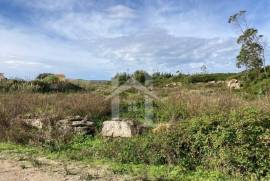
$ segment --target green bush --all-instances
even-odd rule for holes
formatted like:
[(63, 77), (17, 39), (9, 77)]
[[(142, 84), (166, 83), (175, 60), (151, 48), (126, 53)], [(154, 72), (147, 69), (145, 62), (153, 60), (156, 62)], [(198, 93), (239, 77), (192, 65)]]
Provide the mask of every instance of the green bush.
[(43, 79), (41, 79), (45, 82), (53, 84), (54, 83), (59, 83), (60, 81), (60, 80), (57, 76), (53, 75), (49, 75), (47, 76)]
[(188, 78), (190, 83), (206, 82), (204, 83), (206, 83), (210, 81), (224, 81), (230, 78), (230, 77), (236, 75), (233, 73), (215, 73), (211, 74), (194, 74), (189, 76)]
[(142, 84), (145, 84), (145, 81), (150, 79), (151, 78), (149, 74), (145, 71), (141, 70), (138, 70), (134, 72), (132, 76), (133, 78)]
[(146, 80), (149, 80), (151, 78), (149, 74), (145, 71), (141, 70), (138, 70), (133, 73), (134, 74), (129, 74), (125, 72), (121, 73), (117, 73), (112, 79), (112, 81), (117, 81), (119, 86), (120, 85), (124, 84), (128, 79), (133, 78), (142, 84), (144, 84)]
[(254, 109), (248, 109), (241, 112), (232, 112), (228, 115), (219, 115), (207, 116), (184, 121), (173, 127), (170, 131), (154, 135), (150, 135), (128, 139), (121, 139), (107, 140), (105, 150), (99, 150), (99, 154), (103, 157), (111, 159), (118, 162), (125, 163), (148, 164), (158, 165), (169, 164), (179, 165), (183, 166), (189, 170), (194, 170), (201, 167), (206, 169), (222, 171), (227, 174), (238, 175), (250, 175), (254, 174), (258, 177), (263, 177), (270, 173), (270, 157), (269, 153), (270, 143), (270, 115), (258, 111)]
[(36, 78), (37, 80), (41, 80), (44, 79), (49, 76), (53, 76), (53, 74), (51, 73), (41, 73), (43, 74), (39, 74)]
[(112, 79), (113, 82), (117, 82), (119, 84), (116, 86), (119, 86), (123, 84), (128, 80), (129, 80), (131, 76), (128, 74), (124, 72), (125, 73), (117, 73)]
[[(154, 169), (152, 174), (164, 179), (169, 177), (176, 178), (180, 178), (182, 170), (185, 174), (193, 171), (199, 178), (201, 172), (205, 177), (210, 176), (218, 179), (221, 175), (221, 173), (230, 176), (239, 176), (248, 179), (259, 180), (265, 178), (269, 178), (270, 172), (270, 156), (269, 152), (270, 146), (270, 113), (262, 112), (252, 108), (248, 108), (240, 111), (232, 111), (228, 114), (207, 115), (183, 121), (176, 124), (167, 131), (154, 134), (150, 133), (146, 135), (123, 139), (119, 138), (110, 139), (106, 139), (98, 137), (90, 137), (78, 136), (70, 142), (63, 144), (56, 142), (50, 143), (46, 145), (52, 152), (56, 152), (70, 159), (77, 160), (94, 160), (99, 159), (104, 160), (108, 160), (123, 164), (134, 164), (138, 165), (143, 164), (145, 168), (153, 166), (156, 169), (160, 168), (162, 173), (158, 174)], [(163, 167), (170, 168), (170, 174), (166, 176), (166, 173)], [(127, 170), (122, 167), (116, 170), (118, 172), (126, 172)], [(20, 132), (19, 135), (24, 136), (24, 133)]]
[[(59, 81), (53, 77), (48, 76), (48, 77), (41, 81), (39, 80), (33, 81), (32, 84), (35, 88), (33, 91), (34, 92), (46, 93), (51, 92), (75, 92), (84, 91), (84, 89), (80, 87), (79, 86), (69, 82)], [(49, 78), (48, 79), (48, 80), (45, 79)]]
[(1, 81), (0, 84), (0, 92), (4, 93), (15, 92), (26, 92), (30, 93), (35, 92), (43, 93), (54, 92), (76, 92), (83, 91), (85, 90), (81, 87), (70, 82), (64, 81), (59, 81), (58, 77), (52, 76), (48, 76), (42, 80), (27, 81), (21, 80), (13, 80)]

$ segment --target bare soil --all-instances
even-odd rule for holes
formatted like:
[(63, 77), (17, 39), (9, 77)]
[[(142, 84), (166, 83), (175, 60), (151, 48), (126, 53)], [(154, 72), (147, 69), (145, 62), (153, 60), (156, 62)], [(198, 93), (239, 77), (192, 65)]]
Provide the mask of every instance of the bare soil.
[(7, 158), (7, 156), (0, 154), (0, 181), (79, 181), (86, 180), (84, 181), (93, 180), (102, 180), (106, 181), (108, 180), (112, 181), (125, 180), (131, 180), (126, 177), (113, 174), (106, 166), (89, 166), (76, 163), (66, 163), (55, 161), (50, 160), (42, 158), (36, 159), (30, 158), (15, 157), (17, 158)]

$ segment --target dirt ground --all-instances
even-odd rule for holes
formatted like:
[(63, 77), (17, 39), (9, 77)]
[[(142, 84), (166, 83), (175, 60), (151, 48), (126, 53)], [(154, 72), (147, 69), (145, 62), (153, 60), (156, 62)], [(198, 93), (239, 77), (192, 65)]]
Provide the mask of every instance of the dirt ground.
[(16, 158), (8, 159), (2, 155), (0, 157), (0, 181), (79, 181), (86, 180), (84, 181), (93, 180), (102, 180), (106, 181), (108, 180), (112, 181), (125, 180), (131, 180), (123, 176), (119, 176), (115, 175), (107, 169), (102, 167), (92, 166), (78, 165), (71, 163), (63, 163), (55, 161), (44, 159), (32, 159)]

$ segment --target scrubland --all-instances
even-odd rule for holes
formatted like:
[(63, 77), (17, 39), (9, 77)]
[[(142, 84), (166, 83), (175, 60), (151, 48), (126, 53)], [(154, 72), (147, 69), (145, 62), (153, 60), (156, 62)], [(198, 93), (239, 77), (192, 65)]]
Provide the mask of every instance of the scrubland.
[[(130, 138), (103, 138), (99, 133), (103, 121), (111, 119), (111, 107), (110, 100), (105, 97), (114, 90), (107, 83), (87, 86), (84, 81), (84, 86), (92, 87), (85, 91), (62, 93), (51, 92), (45, 93), (23, 91), (5, 92), (0, 94), (0, 151), (8, 151), (15, 152), (19, 150), (25, 150), (33, 155), (44, 155), (52, 159), (64, 159), (88, 163), (108, 164), (115, 174), (129, 174), (133, 180), (270, 180), (270, 95), (266, 92), (262, 94), (256, 94), (241, 90), (231, 91), (226, 88), (225, 84), (213, 85), (204, 82), (200, 84), (196, 82), (178, 84), (172, 87), (165, 86), (164, 80), (159, 79), (152, 91), (160, 98), (153, 103), (153, 128), (160, 123), (170, 123), (174, 125), (167, 130), (157, 133), (150, 132)], [(91, 136), (55, 134), (54, 139), (49, 142), (42, 138), (42, 134), (36, 130), (16, 121), (16, 117), (34, 118), (45, 117), (51, 120), (57, 120), (74, 115), (87, 116), (96, 124), (97, 133)], [(143, 95), (135, 90), (130, 90), (121, 95), (120, 113), (122, 117), (144, 121), (144, 102)], [(133, 111), (128, 111), (129, 99), (134, 102), (137, 109)], [(167, 82), (174, 82), (178, 79), (174, 77), (170, 79), (167, 78)]]

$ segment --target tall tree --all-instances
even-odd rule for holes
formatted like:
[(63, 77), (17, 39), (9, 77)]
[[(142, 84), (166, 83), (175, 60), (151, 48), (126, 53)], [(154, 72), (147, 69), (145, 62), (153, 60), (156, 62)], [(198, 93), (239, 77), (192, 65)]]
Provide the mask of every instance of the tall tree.
[(244, 68), (247, 70), (253, 70), (253, 69), (258, 71), (262, 68), (260, 67), (265, 67), (265, 66), (264, 44), (262, 40), (263, 35), (258, 35), (258, 30), (254, 28), (250, 28), (247, 22), (245, 17), (246, 11), (241, 11), (231, 16), (230, 17), (228, 23), (233, 24), (239, 28), (241, 32), (241, 35), (237, 38), (237, 43), (241, 45), (241, 48), (238, 56), (237, 57), (237, 62), (236, 64), (238, 68), (246, 67)]
[(205, 64), (201, 66), (201, 70), (203, 74), (206, 74), (207, 72), (207, 66)]

